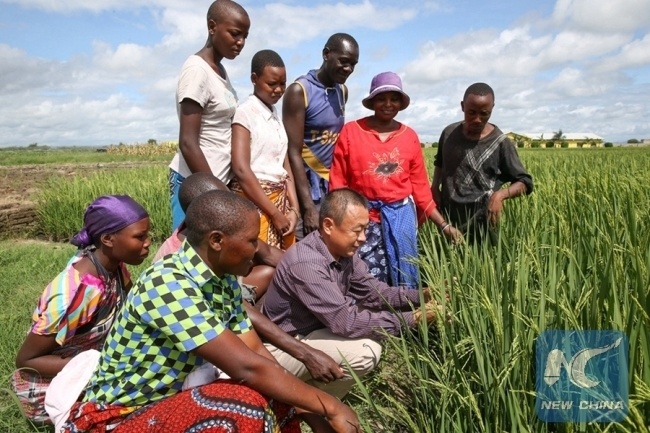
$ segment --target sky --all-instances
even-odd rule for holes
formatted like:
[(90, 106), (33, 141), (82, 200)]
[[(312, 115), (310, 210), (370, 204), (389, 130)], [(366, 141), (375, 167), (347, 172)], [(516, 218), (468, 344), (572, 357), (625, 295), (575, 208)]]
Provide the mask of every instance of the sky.
[[(242, 102), (251, 93), (250, 58), (260, 49), (274, 49), (284, 58), (289, 81), (321, 65), (321, 51), (327, 38), (336, 31), (352, 34), (360, 44), (360, 61), (348, 80), (349, 100), (346, 109), (347, 121), (373, 114), (360, 104), (368, 93), (372, 77), (385, 70), (399, 73), (412, 104), (396, 118), (414, 128), (423, 142), (437, 141), (445, 125), (462, 119), (460, 104), (465, 88), (479, 80), (493, 86), (497, 102), (491, 120), (505, 132), (538, 133), (561, 130), (566, 133), (594, 133), (613, 143), (650, 137), (650, 0), (493, 0), (485, 3), (474, 0), (375, 0), (335, 1), (323, 0), (241, 0), (251, 19), (250, 34), (241, 56), (223, 63)], [(184, 60), (203, 46), (207, 36), (206, 15), (210, 0), (0, 0), (0, 147), (29, 145), (78, 146), (178, 140), (178, 121), (174, 99), (177, 78)]]

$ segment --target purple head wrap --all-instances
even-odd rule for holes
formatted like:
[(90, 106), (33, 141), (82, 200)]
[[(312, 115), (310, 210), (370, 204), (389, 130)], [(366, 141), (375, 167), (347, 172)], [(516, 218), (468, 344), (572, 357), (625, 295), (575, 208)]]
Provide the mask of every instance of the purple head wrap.
[(84, 227), (71, 239), (71, 243), (82, 249), (92, 245), (93, 240), (104, 234), (109, 234), (117, 232), (124, 228), (149, 216), (147, 212), (142, 206), (127, 195), (107, 195), (98, 198), (86, 208), (84, 216)]

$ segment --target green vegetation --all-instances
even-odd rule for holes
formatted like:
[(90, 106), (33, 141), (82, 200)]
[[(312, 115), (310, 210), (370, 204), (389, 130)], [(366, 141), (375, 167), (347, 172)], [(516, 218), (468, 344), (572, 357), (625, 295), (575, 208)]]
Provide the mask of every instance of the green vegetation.
[(151, 217), (151, 235), (153, 240), (162, 241), (170, 234), (171, 220), (170, 202), (167, 184), (168, 169), (164, 167), (141, 167), (143, 168), (119, 169), (97, 172), (85, 177), (76, 177), (67, 182), (60, 182), (58, 178), (53, 178), (37, 197), (38, 209), (40, 220), (39, 228), (48, 239), (60, 241), (70, 239), (81, 227), (84, 210), (98, 196), (109, 194), (127, 194), (146, 207)]
[[(507, 203), (498, 246), (449, 249), (434, 229), (427, 227), (421, 233), (420, 266), (430, 287), (447, 287), (450, 294), (450, 309), (454, 314), (452, 324), (441, 322), (437, 328), (408, 334), (402, 338), (389, 337), (383, 367), (358, 393), (368, 431), (433, 432), (443, 431), (462, 432), (526, 431), (541, 432), (646, 432), (650, 416), (650, 232), (650, 193), (646, 174), (650, 168), (650, 151), (619, 151), (615, 159), (607, 158), (610, 152), (603, 149), (590, 152), (520, 152), (535, 179), (537, 191), (527, 198)], [(623, 331), (629, 338), (630, 417), (621, 424), (546, 424), (538, 421), (534, 412), (535, 366), (535, 339), (544, 329), (613, 329)], [(593, 176), (593, 167), (598, 167), (598, 176)]]
[[(447, 287), (451, 301), (440, 300), (453, 314), (453, 322), (388, 339), (380, 368), (348, 399), (362, 416), (366, 432), (647, 432), (650, 419), (650, 243), (650, 148), (607, 149), (550, 151), (519, 149), (520, 156), (535, 179), (536, 191), (531, 196), (507, 202), (498, 246), (449, 248), (430, 225), (420, 232), (421, 252), (420, 262), (426, 283), (433, 288)], [(629, 337), (630, 417), (621, 424), (545, 424), (538, 421), (534, 412), (535, 366), (535, 339), (543, 329), (621, 329)], [(38, 196), (43, 230), (52, 239), (65, 239), (79, 229), (83, 207), (99, 194), (127, 192), (143, 203), (151, 213), (155, 238), (161, 241), (170, 225), (166, 173), (162, 166), (94, 174), (68, 183), (53, 182)], [(15, 354), (27, 328), (34, 303), (45, 285), (60, 271), (74, 249), (70, 245), (9, 241), (0, 243), (0, 302), (3, 306), (0, 365), (0, 388), (8, 388)], [(5, 393), (0, 395), (0, 430), (21, 433), (34, 432), (21, 418), (15, 402)], [(433, 173), (432, 162), (436, 149), (424, 148), (429, 172)]]
[(128, 153), (119, 154), (104, 152), (99, 152), (93, 148), (66, 148), (62, 149), (52, 148), (43, 148), (39, 147), (24, 149), (10, 148), (12, 149), (0, 149), (0, 166), (9, 166), (31, 164), (69, 164), (92, 163), (105, 163), (122, 162), (143, 161), (170, 162), (170, 157), (169, 153), (157, 155)]

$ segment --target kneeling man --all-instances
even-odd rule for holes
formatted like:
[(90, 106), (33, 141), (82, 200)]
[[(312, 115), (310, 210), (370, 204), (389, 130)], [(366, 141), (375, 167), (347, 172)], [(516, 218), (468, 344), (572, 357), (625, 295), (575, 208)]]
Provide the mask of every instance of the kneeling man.
[[(352, 189), (342, 188), (329, 193), (322, 202), (319, 217), (319, 230), (311, 233), (287, 251), (281, 259), (267, 293), (261, 311), (286, 332), (305, 343), (326, 353), (347, 370), (346, 362), (360, 377), (375, 369), (381, 354), (381, 346), (378, 342), (386, 332), (397, 336), (403, 326), (414, 326), (421, 320), (433, 321), (438, 310), (434, 303), (428, 303), (423, 310), (412, 311), (412, 306), (420, 304), (419, 292), (415, 290), (388, 286), (371, 275), (366, 264), (355, 253), (365, 239), (365, 231), (369, 223), (367, 200)], [(282, 366), (297, 376), (339, 398), (343, 397), (355, 383), (349, 372), (342, 378), (329, 383), (313, 381), (304, 365), (275, 347), (266, 346)]]

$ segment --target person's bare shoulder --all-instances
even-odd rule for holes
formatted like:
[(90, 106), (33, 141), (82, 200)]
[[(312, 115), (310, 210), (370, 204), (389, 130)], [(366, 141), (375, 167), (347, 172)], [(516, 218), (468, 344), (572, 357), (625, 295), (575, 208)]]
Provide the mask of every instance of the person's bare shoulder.
[(299, 83), (295, 82), (288, 86), (285, 92), (283, 99), (283, 114), (285, 114), (288, 108), (292, 111), (305, 109), (305, 95), (303, 87)]

